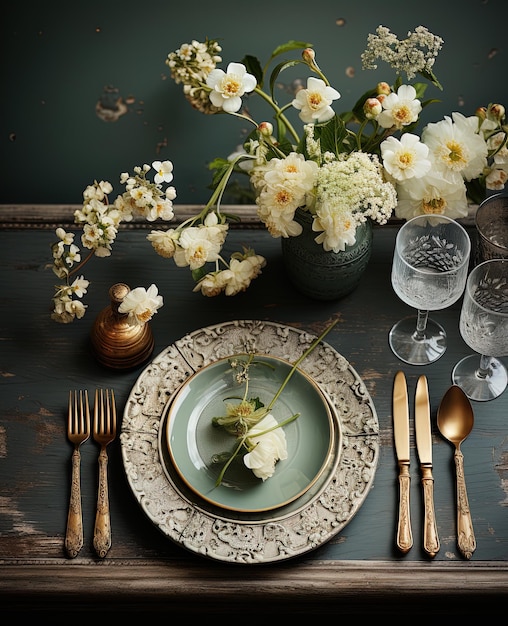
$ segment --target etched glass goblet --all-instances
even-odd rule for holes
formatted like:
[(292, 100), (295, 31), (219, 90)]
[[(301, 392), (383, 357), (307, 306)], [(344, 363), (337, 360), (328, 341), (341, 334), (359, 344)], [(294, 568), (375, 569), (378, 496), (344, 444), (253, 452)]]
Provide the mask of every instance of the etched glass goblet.
[(421, 215), (411, 219), (404, 223), (397, 234), (392, 265), (391, 281), (394, 291), (402, 301), (417, 310), (417, 315), (402, 319), (393, 326), (389, 334), (389, 345), (396, 356), (401, 360), (412, 365), (424, 365), (434, 362), (443, 355), (446, 349), (446, 333), (443, 327), (429, 317), (429, 311), (441, 310), (455, 303), (463, 293), (467, 277), (471, 247), (470, 239), (465, 229), (455, 220), (444, 216), (430, 215)]
[(478, 401), (487, 401), (498, 397), (507, 387), (508, 375), (506, 366), (497, 357), (508, 356), (508, 259), (492, 259), (479, 264), (471, 272), (467, 280), (460, 316), (459, 328), (465, 343), (478, 354), (467, 356), (457, 363), (452, 372), (452, 381), (462, 389), (470, 399)]

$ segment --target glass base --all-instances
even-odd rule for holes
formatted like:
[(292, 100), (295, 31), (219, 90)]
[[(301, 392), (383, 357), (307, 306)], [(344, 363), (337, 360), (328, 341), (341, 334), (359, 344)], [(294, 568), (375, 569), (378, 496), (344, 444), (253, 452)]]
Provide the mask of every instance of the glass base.
[(508, 385), (508, 375), (507, 370), (503, 363), (497, 359), (492, 357), (490, 361), (486, 376), (481, 376), (479, 372), (480, 359), (479, 355), (474, 354), (464, 358), (456, 364), (452, 372), (452, 382), (460, 387), (469, 398), (476, 401), (488, 401), (496, 398), (502, 394)]
[(441, 326), (432, 320), (428, 319), (423, 339), (419, 339), (415, 336), (417, 319), (415, 315), (401, 320), (394, 325), (389, 333), (389, 344), (394, 354), (401, 360), (411, 365), (425, 365), (433, 362), (440, 358), (444, 353), (446, 349), (446, 332)]

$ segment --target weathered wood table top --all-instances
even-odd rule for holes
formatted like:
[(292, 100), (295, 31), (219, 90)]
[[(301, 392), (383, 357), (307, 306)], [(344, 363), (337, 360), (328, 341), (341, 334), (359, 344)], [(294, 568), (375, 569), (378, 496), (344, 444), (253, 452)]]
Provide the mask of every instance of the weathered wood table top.
[[(69, 325), (54, 324), (49, 318), (55, 278), (49, 266), (55, 225), (72, 220), (72, 207), (1, 208), (0, 213), (0, 376), (0, 606), (3, 611), (43, 611), (48, 615), (69, 611), (130, 613), (228, 615), (286, 615), (401, 614), (487, 613), (504, 610), (508, 594), (508, 392), (490, 403), (473, 402), (475, 428), (462, 447), (469, 501), (478, 546), (469, 562), (462, 558), (456, 544), (455, 470), (452, 446), (441, 438), (436, 425), (436, 410), (450, 383), (454, 363), (471, 352), (458, 332), (459, 303), (432, 315), (447, 330), (449, 347), (441, 360), (421, 368), (399, 362), (388, 346), (388, 331), (395, 321), (413, 312), (394, 295), (389, 278), (397, 223), (375, 228), (372, 258), (358, 289), (338, 302), (317, 302), (300, 295), (287, 281), (278, 242), (248, 216), (228, 237), (235, 249), (245, 243), (267, 258), (267, 266), (246, 292), (233, 297), (206, 298), (194, 292), (190, 272), (156, 255), (146, 240), (146, 225), (134, 225), (120, 232), (109, 259), (93, 259), (83, 271), (91, 283), (86, 299), (89, 308), (84, 318)], [(127, 480), (118, 438), (108, 448), (112, 547), (103, 561), (94, 555), (92, 539), (96, 503), (98, 446), (91, 440), (82, 447), (82, 490), (85, 543), (77, 559), (67, 559), (63, 548), (69, 497), (72, 447), (66, 437), (68, 389), (113, 387), (120, 416), (144, 365), (127, 371), (113, 371), (99, 364), (90, 351), (90, 331), (95, 317), (108, 303), (108, 287), (117, 282), (146, 287), (155, 282), (165, 302), (151, 322), (155, 340), (154, 357), (178, 339), (195, 330), (226, 321), (246, 319), (277, 322), (318, 335), (331, 320), (340, 320), (326, 340), (358, 371), (372, 398), (379, 422), (380, 451), (373, 485), (356, 514), (334, 538), (305, 555), (275, 563), (250, 565), (223, 563), (193, 554), (161, 533), (138, 505)], [(411, 511), (414, 545), (406, 556), (397, 551), (395, 538), (398, 497), (398, 471), (393, 442), (391, 389), (396, 371), (404, 371), (408, 381), (411, 416)], [(413, 425), (413, 404), (416, 381), (421, 373), (427, 376), (430, 392), (433, 445), (435, 509), (441, 549), (432, 560), (423, 552), (423, 502)]]

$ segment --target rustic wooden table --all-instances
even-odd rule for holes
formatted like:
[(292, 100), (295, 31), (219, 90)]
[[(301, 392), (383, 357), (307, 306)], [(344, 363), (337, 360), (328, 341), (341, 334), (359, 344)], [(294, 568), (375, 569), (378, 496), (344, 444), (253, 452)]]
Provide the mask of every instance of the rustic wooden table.
[[(449, 346), (443, 358), (426, 367), (411, 367), (398, 361), (390, 351), (387, 338), (392, 323), (412, 312), (395, 296), (390, 283), (390, 268), (397, 223), (376, 228), (370, 266), (356, 291), (338, 302), (315, 302), (300, 295), (286, 280), (278, 241), (271, 238), (246, 209), (242, 227), (233, 229), (229, 237), (233, 245), (249, 244), (268, 259), (267, 267), (245, 294), (208, 299), (194, 292), (189, 272), (156, 255), (146, 240), (147, 229), (139, 225), (120, 232), (110, 259), (93, 259), (84, 273), (91, 282), (86, 317), (69, 325), (55, 324), (49, 316), (55, 278), (48, 266), (55, 226), (72, 220), (72, 207), (0, 207), (1, 346), (0, 443), (0, 604), (3, 611), (28, 612), (39, 611), (48, 616), (69, 611), (114, 611), (118, 615), (136, 613), (232, 615), (238, 620), (255, 610), (258, 615), (424, 614), (487, 613), (503, 610), (508, 592), (508, 392), (488, 403), (473, 402), (475, 421), (473, 432), (462, 446), (470, 507), (478, 546), (470, 562), (463, 559), (457, 549), (456, 536), (453, 448), (441, 438), (436, 426), (436, 410), (451, 381), (453, 363), (470, 352), (457, 331), (460, 302), (434, 315), (448, 332)], [(155, 340), (154, 356), (185, 334), (205, 326), (236, 319), (253, 319), (277, 322), (317, 334), (333, 319), (340, 320), (326, 340), (351, 363), (363, 380), (375, 404), (380, 428), (380, 454), (373, 484), (360, 509), (343, 530), (326, 543), (300, 557), (263, 565), (238, 565), (202, 558), (164, 536), (139, 507), (126, 479), (118, 437), (108, 448), (113, 544), (105, 560), (96, 559), (92, 545), (97, 485), (97, 446), (91, 441), (82, 447), (82, 484), (85, 543), (77, 559), (66, 559), (63, 546), (69, 496), (71, 447), (66, 437), (67, 393), (72, 388), (113, 387), (120, 415), (133, 386), (145, 366), (126, 371), (110, 370), (98, 364), (90, 350), (90, 331), (95, 315), (108, 304), (108, 287), (119, 281), (136, 287), (156, 283), (166, 302), (151, 322)], [(395, 547), (398, 483), (393, 441), (391, 394), (395, 372), (401, 369), (406, 373), (411, 399), (420, 373), (428, 377), (432, 414), (436, 520), (442, 547), (433, 560), (422, 549), (423, 508), (418, 462), (411, 428), (411, 511), (415, 546), (404, 556)]]

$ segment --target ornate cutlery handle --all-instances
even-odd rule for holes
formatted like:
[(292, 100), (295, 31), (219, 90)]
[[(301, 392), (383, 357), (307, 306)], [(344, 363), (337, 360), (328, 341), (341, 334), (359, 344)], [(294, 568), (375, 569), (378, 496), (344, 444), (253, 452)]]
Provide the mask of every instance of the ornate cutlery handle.
[(463, 456), (460, 450), (456, 450), (454, 457), (456, 468), (457, 498), (457, 541), (459, 549), (465, 558), (470, 559), (476, 548), (476, 543), (467, 495), (464, 471)]
[(72, 455), (71, 489), (66, 532), (65, 541), (65, 548), (69, 557), (74, 558), (77, 556), (83, 545), (83, 531), (82, 510), (80, 480), (80, 468), (81, 458), (79, 448), (75, 448)]
[(104, 558), (111, 547), (111, 532), (108, 488), (107, 471), (108, 459), (105, 447), (103, 447), (98, 456), (99, 472), (97, 507), (95, 522), (93, 544), (96, 551), (99, 557)]
[(432, 473), (432, 468), (427, 466), (422, 466), (422, 478), (424, 505), (424, 549), (430, 557), (434, 557), (440, 548), (434, 506), (434, 498), (433, 489), (434, 481)]
[(397, 531), (397, 537), (396, 542), (399, 549), (404, 553), (409, 551), (413, 544), (413, 540), (411, 528), (409, 499), (410, 491), (410, 483), (409, 464), (405, 463), (399, 463), (399, 505)]

